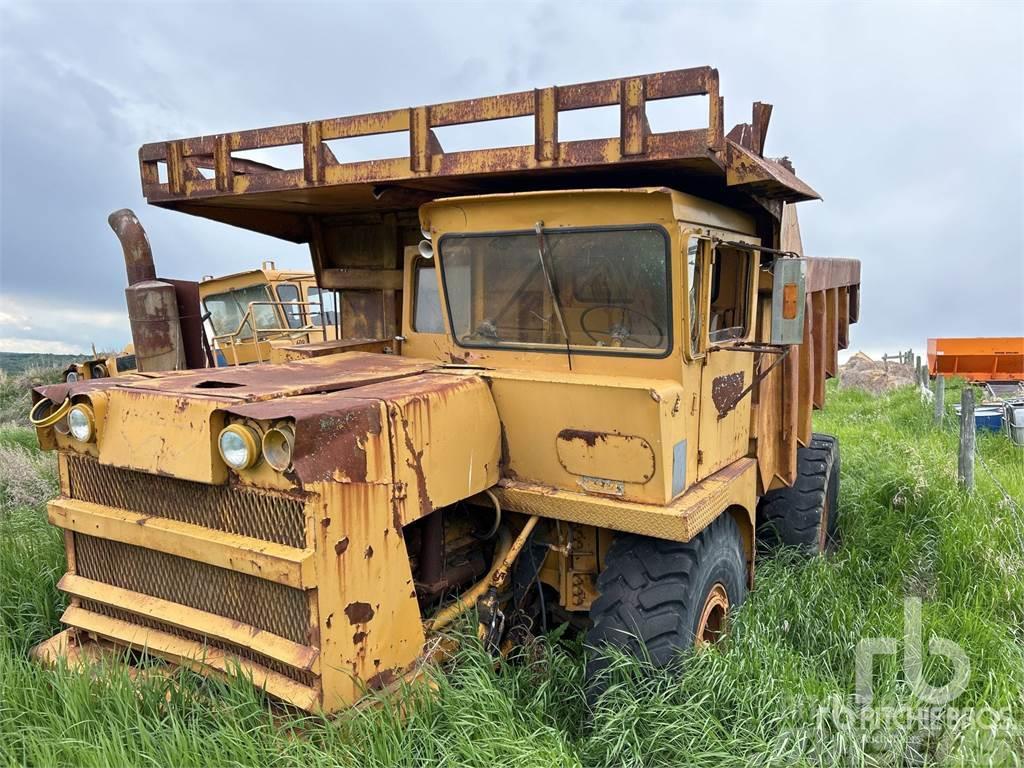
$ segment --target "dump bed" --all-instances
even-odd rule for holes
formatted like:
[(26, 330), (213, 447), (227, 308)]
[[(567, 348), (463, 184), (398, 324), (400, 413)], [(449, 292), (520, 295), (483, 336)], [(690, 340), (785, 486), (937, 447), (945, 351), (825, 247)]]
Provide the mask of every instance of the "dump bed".
[[(148, 202), (298, 242), (307, 242), (316, 236), (309, 217), (414, 213), (420, 204), (439, 197), (542, 189), (665, 186), (748, 210), (762, 211), (766, 203), (779, 215), (782, 203), (818, 198), (816, 192), (797, 178), (788, 164), (763, 157), (763, 145), (772, 106), (756, 102), (751, 123), (738, 125), (726, 136), (717, 69), (703, 67), (534, 90), (474, 99), (147, 144), (139, 150), (143, 192)], [(447, 153), (432, 129), (517, 117), (533, 117), (534, 137), (532, 144)], [(651, 131), (646, 110), (648, 101), (707, 96), (707, 126), (657, 133)], [(618, 135), (573, 141), (559, 140), (559, 113), (617, 105), (620, 117)], [(388, 133), (408, 135), (407, 155), (351, 163), (327, 142)], [(287, 146), (301, 147), (301, 167), (277, 168), (237, 156), (241, 152)]]

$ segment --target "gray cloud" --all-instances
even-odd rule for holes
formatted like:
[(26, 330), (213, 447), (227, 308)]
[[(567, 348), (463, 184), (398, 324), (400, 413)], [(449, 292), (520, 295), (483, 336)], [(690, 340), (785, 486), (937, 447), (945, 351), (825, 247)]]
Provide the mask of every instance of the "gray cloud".
[[(1024, 153), (1024, 11), (1016, 4), (570, 4), (232, 4), (7, 4), (0, 12), (0, 347), (24, 346), (25, 340), (114, 348), (128, 340), (123, 304), (123, 263), (105, 216), (117, 207), (134, 207), (148, 228), (162, 274), (185, 277), (241, 269), (269, 257), (289, 266), (308, 266), (306, 249), (145, 205), (140, 195), (136, 151), (145, 142), (703, 64), (719, 67), (729, 125), (748, 119), (752, 100), (775, 103), (767, 152), (791, 156), (800, 174), (826, 198), (800, 208), (805, 245), (810, 254), (857, 257), (864, 262), (862, 322), (854, 331), (854, 345), (872, 350), (919, 347), (928, 335), (1004, 335), (1024, 333)], [(516, 126), (500, 126), (486, 138), (518, 135)], [(583, 115), (580, 130), (604, 125)], [(473, 132), (450, 139), (473, 142)]]

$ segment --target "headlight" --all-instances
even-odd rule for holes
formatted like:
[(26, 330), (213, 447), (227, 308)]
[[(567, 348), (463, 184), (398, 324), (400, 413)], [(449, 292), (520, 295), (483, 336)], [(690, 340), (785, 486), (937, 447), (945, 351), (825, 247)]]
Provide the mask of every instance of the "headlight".
[(81, 442), (87, 442), (92, 438), (94, 431), (94, 418), (92, 408), (84, 404), (77, 404), (72, 407), (68, 413), (67, 420), (69, 430), (73, 438)]
[(239, 471), (253, 466), (260, 459), (259, 442), (259, 435), (250, 427), (240, 424), (232, 424), (221, 431), (218, 440), (218, 445), (220, 454), (225, 463), (233, 469)]
[(37, 428), (45, 428), (53, 426), (63, 419), (71, 406), (71, 402), (70, 397), (64, 400), (59, 406), (48, 399), (44, 398), (38, 401), (32, 408), (29, 415), (29, 420), (32, 425)]
[(79, 375), (76, 370), (71, 370), (66, 373), (65, 378), (66, 383), (73, 383), (79, 381)]
[(271, 467), (280, 472), (286, 471), (291, 465), (294, 442), (294, 427), (289, 424), (281, 424), (265, 432), (262, 441), (262, 447), (263, 457)]

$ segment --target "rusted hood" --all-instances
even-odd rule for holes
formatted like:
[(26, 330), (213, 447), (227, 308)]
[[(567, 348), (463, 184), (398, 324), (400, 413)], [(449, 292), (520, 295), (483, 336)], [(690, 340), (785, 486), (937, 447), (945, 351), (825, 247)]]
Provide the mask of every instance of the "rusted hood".
[[(231, 415), (271, 423), (281, 419), (293, 419), (295, 426), (293, 469), (296, 479), (305, 484), (319, 481), (390, 482), (392, 451), (399, 462), (398, 472), (408, 470), (405, 484), (419, 490), (424, 515), (434, 508), (427, 499), (426, 474), (433, 474), (433, 483), (440, 485), (436, 496), (448, 499), (440, 488), (444, 483), (440, 466), (429, 472), (430, 446), (438, 447), (439, 457), (446, 470), (456, 467), (459, 478), (464, 477), (470, 462), (451, 461), (456, 449), (440, 451), (448, 439), (470, 446), (492, 427), (494, 443), (490, 450), (476, 450), (476, 460), (496, 471), (499, 433), (488, 386), (478, 377), (435, 372), (370, 383), (344, 390), (270, 400), (226, 405), (223, 410)], [(389, 432), (383, 439), (396, 441), (389, 451), (378, 451), (376, 437)], [(464, 491), (469, 495), (484, 488), (486, 484)], [(478, 481), (483, 482), (487, 471), (477, 471)]]
[(271, 365), (267, 364), (177, 372), (160, 376), (100, 379), (40, 386), (34, 390), (37, 395), (59, 403), (69, 396), (107, 389), (131, 390), (144, 393), (211, 398), (234, 402), (254, 402), (301, 395), (339, 391), (414, 375), (436, 367), (437, 362), (380, 354), (350, 352), (344, 354)]

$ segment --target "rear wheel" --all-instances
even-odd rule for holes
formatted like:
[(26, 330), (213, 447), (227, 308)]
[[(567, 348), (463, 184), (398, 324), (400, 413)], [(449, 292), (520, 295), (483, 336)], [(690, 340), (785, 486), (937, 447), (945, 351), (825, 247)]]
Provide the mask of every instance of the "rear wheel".
[(666, 667), (678, 653), (695, 645), (713, 644), (721, 638), (727, 629), (730, 612), (744, 601), (747, 590), (747, 566), (738, 525), (729, 513), (721, 515), (692, 541), (683, 543), (627, 534), (618, 536), (608, 550), (605, 568), (597, 579), (599, 595), (591, 607), (592, 626), (587, 635), (588, 653), (587, 676), (589, 692), (595, 696), (602, 687), (600, 675), (609, 662), (602, 650), (613, 647), (640, 657), (648, 657), (655, 667)]
[(797, 479), (793, 486), (768, 492), (759, 503), (757, 518), (757, 535), (759, 544), (765, 549), (770, 550), (783, 546), (792, 546), (805, 553), (813, 555), (823, 553), (834, 547), (837, 537), (838, 500), (840, 459), (838, 441), (834, 436), (814, 432), (809, 446), (799, 448), (797, 458)]

